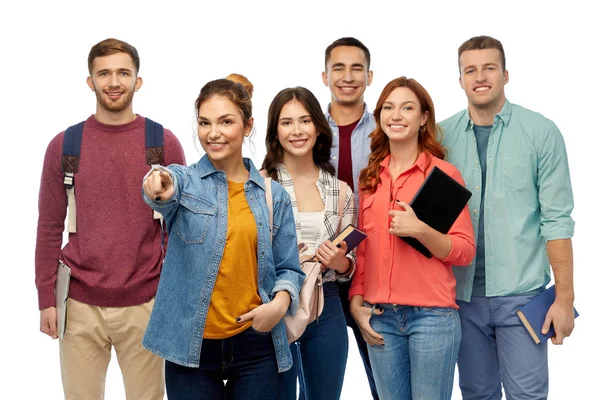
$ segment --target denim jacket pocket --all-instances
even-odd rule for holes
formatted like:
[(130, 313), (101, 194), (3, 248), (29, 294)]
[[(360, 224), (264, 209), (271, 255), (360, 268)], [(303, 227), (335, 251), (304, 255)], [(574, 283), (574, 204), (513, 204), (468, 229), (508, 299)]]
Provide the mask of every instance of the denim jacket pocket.
[(184, 192), (181, 196), (179, 209), (178, 209), (174, 228), (175, 234), (186, 244), (199, 244), (204, 242), (210, 225), (217, 211), (217, 206), (197, 197), (188, 194)]

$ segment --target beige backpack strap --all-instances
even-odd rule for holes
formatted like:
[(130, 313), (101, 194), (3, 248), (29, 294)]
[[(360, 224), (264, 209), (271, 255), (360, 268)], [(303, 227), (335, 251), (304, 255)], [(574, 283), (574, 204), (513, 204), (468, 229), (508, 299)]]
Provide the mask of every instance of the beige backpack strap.
[(64, 172), (64, 182), (66, 190), (68, 206), (67, 213), (67, 231), (70, 233), (76, 233), (76, 206), (74, 184), (74, 174), (71, 172)]
[(272, 243), (273, 229), (273, 207), (272, 188), (271, 186), (272, 180), (264, 169), (261, 169), (259, 172), (264, 179), (265, 187), (265, 193), (266, 201), (269, 212), (269, 223), (270, 239)]

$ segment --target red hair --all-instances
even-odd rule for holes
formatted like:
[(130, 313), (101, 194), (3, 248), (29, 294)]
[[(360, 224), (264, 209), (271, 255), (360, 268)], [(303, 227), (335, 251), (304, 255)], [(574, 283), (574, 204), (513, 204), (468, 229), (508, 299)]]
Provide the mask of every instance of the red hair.
[(376, 107), (373, 113), (376, 121), (376, 125), (375, 129), (369, 136), (371, 139), (371, 154), (370, 154), (367, 167), (361, 171), (359, 178), (359, 190), (363, 190), (369, 193), (373, 193), (381, 180), (379, 175), (380, 165), (386, 156), (390, 154), (389, 139), (382, 129), (380, 117), (383, 104), (395, 89), (405, 87), (411, 90), (416, 96), (420, 104), (421, 112), (423, 113), (427, 112), (428, 116), (424, 129), (419, 131), (418, 140), (419, 152), (425, 152), (428, 158), (427, 166), (429, 166), (431, 155), (441, 159), (445, 158), (446, 150), (437, 139), (438, 135), (438, 128), (435, 122), (435, 114), (433, 102), (427, 91), (415, 80), (411, 78), (401, 77), (389, 82), (384, 88), (377, 102)]

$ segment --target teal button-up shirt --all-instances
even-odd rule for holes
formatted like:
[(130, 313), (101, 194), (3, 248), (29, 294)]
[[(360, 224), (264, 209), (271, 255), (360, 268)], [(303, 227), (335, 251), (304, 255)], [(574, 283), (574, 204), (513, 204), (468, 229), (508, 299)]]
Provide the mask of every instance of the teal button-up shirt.
[[(505, 296), (525, 293), (547, 285), (550, 279), (550, 267), (546, 250), (545, 241), (572, 238), (574, 231), (574, 222), (570, 216), (573, 209), (573, 200), (566, 149), (562, 135), (554, 123), (540, 114), (506, 101), (501, 111), (495, 117), (488, 144), (487, 155), (486, 189), (483, 201), (484, 214), (486, 296)], [(448, 161), (459, 169), (469, 190), (473, 193), (469, 205), (476, 239), (480, 228), (478, 214), (481, 203), (481, 171), (473, 125), (467, 109), (441, 122), (442, 142), (448, 150)], [(475, 265), (474, 261), (469, 267), (453, 268), (457, 282), (456, 291), (458, 300), (471, 301)]]

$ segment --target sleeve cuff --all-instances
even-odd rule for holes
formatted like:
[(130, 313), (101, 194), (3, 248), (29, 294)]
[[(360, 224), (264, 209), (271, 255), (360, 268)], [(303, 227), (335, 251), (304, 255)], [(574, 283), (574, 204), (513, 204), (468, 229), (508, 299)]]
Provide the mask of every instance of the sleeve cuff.
[(298, 292), (294, 286), (288, 281), (282, 280), (278, 280), (280, 281), (276, 281), (275, 285), (271, 293), (271, 300), (277, 292), (284, 291), (288, 292), (291, 298), (291, 302), (286, 314), (287, 315), (291, 316), (295, 315), (299, 306), (299, 297)]
[(54, 286), (47, 286), (38, 288), (38, 302), (39, 310), (41, 310), (49, 307), (56, 306), (56, 298), (54, 288)]

